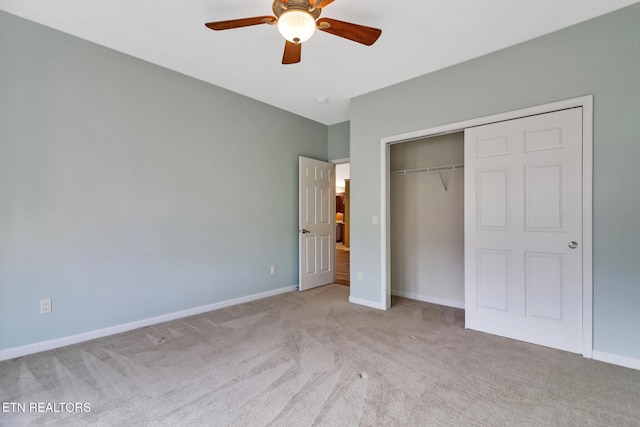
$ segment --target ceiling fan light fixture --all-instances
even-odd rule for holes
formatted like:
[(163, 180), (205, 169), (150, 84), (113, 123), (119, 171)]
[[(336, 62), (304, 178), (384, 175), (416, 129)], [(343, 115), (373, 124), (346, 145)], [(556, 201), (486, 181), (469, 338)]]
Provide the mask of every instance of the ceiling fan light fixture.
[(306, 41), (314, 34), (316, 27), (316, 22), (312, 15), (308, 11), (300, 9), (288, 9), (279, 16), (277, 24), (279, 30), (283, 37), (290, 42), (298, 44)]

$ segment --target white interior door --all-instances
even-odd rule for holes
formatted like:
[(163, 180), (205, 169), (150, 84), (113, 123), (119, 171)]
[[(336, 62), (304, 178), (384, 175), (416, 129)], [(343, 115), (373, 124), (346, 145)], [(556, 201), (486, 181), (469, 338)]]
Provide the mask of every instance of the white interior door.
[(299, 161), (299, 278), (299, 287), (301, 291), (335, 282), (335, 164), (308, 158), (300, 156)]
[(465, 315), (467, 328), (582, 354), (582, 226), (582, 107), (465, 129)]

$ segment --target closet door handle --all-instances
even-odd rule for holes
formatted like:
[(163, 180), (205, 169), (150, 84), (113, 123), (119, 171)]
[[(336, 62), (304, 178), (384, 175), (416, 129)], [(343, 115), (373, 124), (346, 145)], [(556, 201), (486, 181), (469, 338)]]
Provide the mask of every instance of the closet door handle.
[(310, 233), (310, 231), (305, 229), (302, 229), (302, 232), (303, 234)]
[(577, 242), (573, 241), (572, 241), (568, 244), (569, 248), (573, 249), (577, 248), (578, 244)]

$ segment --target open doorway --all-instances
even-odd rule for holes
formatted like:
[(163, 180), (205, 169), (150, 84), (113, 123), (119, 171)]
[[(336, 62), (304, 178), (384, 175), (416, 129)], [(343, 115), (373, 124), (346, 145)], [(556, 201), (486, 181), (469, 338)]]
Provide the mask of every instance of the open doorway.
[(350, 163), (341, 163), (336, 165), (336, 252), (335, 256), (336, 268), (336, 276), (335, 283), (343, 285), (350, 286), (350, 205), (349, 201), (350, 189)]

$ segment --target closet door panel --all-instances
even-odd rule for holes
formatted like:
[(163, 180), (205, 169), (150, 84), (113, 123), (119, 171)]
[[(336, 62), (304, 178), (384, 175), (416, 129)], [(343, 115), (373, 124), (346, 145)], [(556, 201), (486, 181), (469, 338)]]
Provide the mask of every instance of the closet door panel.
[(582, 352), (582, 137), (582, 107), (471, 128), (465, 131), (465, 319), (468, 328), (578, 353)]

